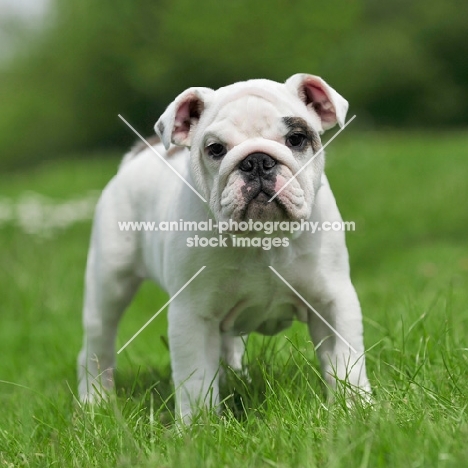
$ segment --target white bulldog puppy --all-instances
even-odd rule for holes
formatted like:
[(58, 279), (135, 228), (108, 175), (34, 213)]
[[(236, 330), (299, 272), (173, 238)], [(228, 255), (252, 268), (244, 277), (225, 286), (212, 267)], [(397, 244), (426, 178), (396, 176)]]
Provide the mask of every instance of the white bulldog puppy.
[[(218, 233), (144, 230), (127, 231), (119, 229), (119, 222), (132, 221), (172, 222), (188, 221), (239, 222), (252, 220), (264, 222), (305, 221), (317, 223), (343, 221), (324, 173), (324, 156), (319, 135), (336, 124), (344, 126), (348, 102), (319, 77), (297, 73), (284, 83), (261, 79), (242, 82), (218, 89), (190, 88), (179, 95), (158, 120), (154, 128), (161, 141), (153, 146), (165, 160), (160, 159), (150, 148), (138, 148), (127, 154), (117, 174), (103, 191), (96, 210), (87, 265), (84, 308), (84, 343), (78, 359), (79, 394), (82, 401), (93, 401), (114, 387), (115, 343), (119, 320), (143, 280), (151, 278), (173, 298), (168, 310), (170, 352), (176, 395), (176, 414), (180, 421), (189, 422), (195, 409), (205, 406), (216, 406), (219, 401), (218, 379), (220, 359), (235, 370), (241, 370), (245, 336), (252, 332), (272, 335), (287, 327), (296, 319), (307, 324), (320, 361), (323, 375), (332, 390), (345, 381), (348, 395), (370, 395), (370, 387), (366, 374), (360, 304), (350, 278), (348, 255), (343, 231), (297, 232), (280, 245), (269, 249), (254, 247), (236, 247), (231, 241), (241, 235), (251, 238), (285, 236), (284, 232), (269, 234), (232, 230), (218, 247), (196, 247), (188, 241), (196, 235), (218, 237)], [(181, 291), (180, 290), (202, 266), (207, 267)], [(277, 276), (270, 265), (293, 289)], [(181, 177), (177, 176), (166, 163), (170, 164)]]

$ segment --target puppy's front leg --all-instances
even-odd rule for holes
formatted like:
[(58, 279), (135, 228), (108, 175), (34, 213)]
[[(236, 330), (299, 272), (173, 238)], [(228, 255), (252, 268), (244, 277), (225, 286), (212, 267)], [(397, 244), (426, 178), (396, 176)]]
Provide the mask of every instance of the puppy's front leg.
[(169, 341), (172, 366), (172, 371), (176, 394), (176, 416), (179, 422), (190, 423), (193, 414), (196, 409), (204, 407), (216, 407), (219, 403), (219, 394), (218, 375), (221, 347), (221, 338), (218, 321), (201, 317), (191, 310), (190, 304), (174, 301), (171, 305), (168, 313), (169, 327)]
[(366, 372), (364, 351), (362, 317), (360, 305), (354, 288), (349, 278), (337, 279), (332, 289), (327, 292), (317, 306), (317, 312), (338, 332), (340, 337), (333, 331), (313, 312), (309, 310), (309, 328), (312, 339), (317, 348), (317, 353), (321, 364), (322, 372), (325, 379), (332, 389), (336, 389), (344, 383), (344, 390), (348, 400), (353, 400), (356, 395), (362, 396), (365, 400), (369, 400), (371, 396), (371, 389)]

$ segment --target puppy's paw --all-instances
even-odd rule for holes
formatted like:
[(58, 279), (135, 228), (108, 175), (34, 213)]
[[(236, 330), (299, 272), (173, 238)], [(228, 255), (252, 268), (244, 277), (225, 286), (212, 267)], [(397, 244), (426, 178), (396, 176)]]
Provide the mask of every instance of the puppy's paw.
[(106, 389), (100, 385), (95, 383), (86, 391), (80, 391), (79, 396), (79, 400), (82, 404), (87, 405), (98, 405), (109, 402), (114, 395), (113, 389)]
[(237, 380), (237, 382), (241, 381), (247, 383), (251, 383), (252, 379), (248, 371), (245, 367), (235, 368), (225, 364), (220, 366), (219, 373), (220, 383), (223, 385), (233, 385)]
[(80, 376), (78, 388), (79, 398), (80, 402), (84, 404), (96, 405), (110, 400), (111, 396), (115, 395), (114, 390), (114, 383), (111, 370), (104, 372), (95, 378), (84, 374), (84, 371)]

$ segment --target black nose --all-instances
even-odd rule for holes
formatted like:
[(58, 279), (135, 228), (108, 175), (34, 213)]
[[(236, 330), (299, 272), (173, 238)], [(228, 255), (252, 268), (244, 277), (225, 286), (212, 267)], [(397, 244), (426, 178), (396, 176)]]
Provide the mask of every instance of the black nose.
[(270, 173), (276, 165), (276, 160), (267, 154), (265, 153), (257, 152), (249, 154), (240, 164), (238, 168), (242, 171), (249, 174), (264, 175)]

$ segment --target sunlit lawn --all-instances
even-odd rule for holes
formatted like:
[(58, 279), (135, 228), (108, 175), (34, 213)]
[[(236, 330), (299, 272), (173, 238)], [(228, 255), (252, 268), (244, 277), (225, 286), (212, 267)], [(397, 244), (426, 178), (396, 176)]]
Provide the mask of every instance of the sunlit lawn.
[[(271, 340), (254, 335), (249, 343), (247, 361), (253, 381), (249, 383), (234, 380), (224, 393), (228, 408), (221, 417), (205, 414), (196, 425), (179, 434), (172, 423), (173, 407), (165, 316), (157, 319), (119, 357), (118, 400), (94, 411), (81, 408), (76, 402), (75, 360), (81, 341), (81, 308), (84, 270), (91, 222), (86, 221), (42, 234), (28, 234), (12, 221), (0, 226), (0, 466), (54, 466), (61, 467), (190, 466), (419, 467), (465, 467), (468, 459), (468, 181), (467, 134), (352, 134), (351, 130), (329, 146), (327, 172), (344, 219), (356, 221), (357, 231), (347, 235), (353, 279), (363, 306), (369, 375), (376, 397), (372, 408), (345, 409), (340, 398), (330, 405), (324, 397), (313, 349), (304, 327), (298, 325)], [(120, 157), (95, 155), (40, 164), (17, 172), (0, 175), (0, 200), (18, 204), (28, 190), (61, 202), (100, 190), (116, 171)], [(118, 337), (121, 345), (164, 303), (166, 296), (153, 285), (146, 284), (126, 314)]]

